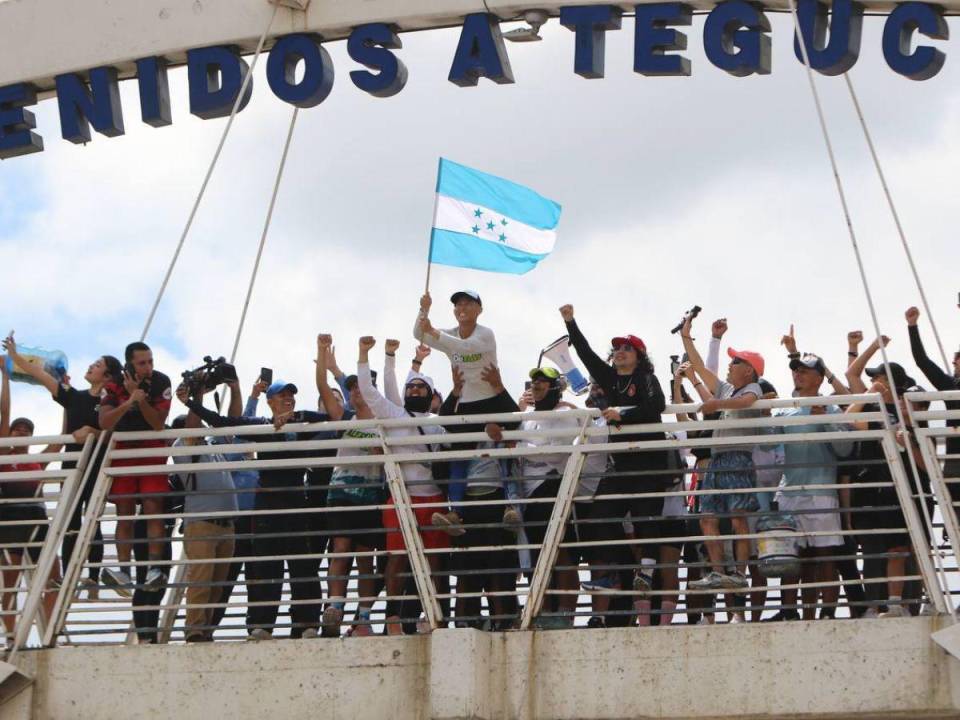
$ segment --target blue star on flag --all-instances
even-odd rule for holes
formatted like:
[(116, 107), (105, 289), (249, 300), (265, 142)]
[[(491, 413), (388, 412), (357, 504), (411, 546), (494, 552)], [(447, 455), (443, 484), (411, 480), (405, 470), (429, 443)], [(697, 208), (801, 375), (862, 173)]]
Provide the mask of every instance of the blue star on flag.
[(487, 229), (492, 230), (493, 230), (495, 226), (495, 222), (491, 221), (490, 220), (487, 224)]
[(483, 211), (481, 209), (477, 208), (474, 212), (475, 217), (479, 218), (483, 215)]
[(481, 228), (477, 225), (474, 225), (472, 228), (473, 233), (478, 234), (479, 234)]
[(499, 241), (503, 243), (505, 243), (507, 239), (507, 236), (504, 234), (502, 232), (499, 236)]

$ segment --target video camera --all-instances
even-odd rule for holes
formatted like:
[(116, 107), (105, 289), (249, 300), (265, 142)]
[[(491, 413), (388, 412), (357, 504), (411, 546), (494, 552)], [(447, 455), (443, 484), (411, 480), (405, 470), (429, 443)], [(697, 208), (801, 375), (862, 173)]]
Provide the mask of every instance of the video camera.
[(699, 305), (695, 305), (692, 309), (685, 313), (680, 322), (671, 330), (671, 334), (676, 334), (682, 329), (685, 322), (689, 319), (693, 319), (698, 316), (702, 309)]
[(203, 365), (193, 370), (184, 371), (181, 375), (183, 383), (186, 385), (191, 396), (201, 395), (207, 391), (213, 390), (223, 383), (234, 382), (238, 379), (235, 367), (227, 362), (224, 357), (220, 357), (215, 360), (209, 356), (205, 356)]

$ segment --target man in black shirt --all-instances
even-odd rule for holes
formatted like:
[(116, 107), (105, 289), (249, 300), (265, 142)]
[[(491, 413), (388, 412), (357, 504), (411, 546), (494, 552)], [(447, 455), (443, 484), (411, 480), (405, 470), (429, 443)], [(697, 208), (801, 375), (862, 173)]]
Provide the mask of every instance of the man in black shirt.
[[(615, 427), (633, 424), (659, 423), (666, 404), (662, 389), (647, 355), (645, 345), (639, 337), (628, 335), (612, 338), (613, 362), (608, 364), (593, 351), (575, 322), (573, 305), (564, 305), (560, 309), (572, 345), (593, 379), (601, 387), (609, 407), (601, 411), (608, 424)], [(643, 493), (663, 492), (672, 481), (668, 470), (669, 464), (667, 451), (632, 451), (612, 454), (615, 472), (601, 480), (592, 510), (593, 516), (607, 521), (596, 526), (597, 539), (612, 540), (626, 538), (621, 522), (629, 511), (637, 538), (656, 541), (658, 523), (663, 511), (663, 497), (645, 497)], [(642, 596), (652, 590), (653, 572), (659, 552), (658, 542), (648, 542), (640, 545), (641, 565), (634, 579), (634, 589)], [(665, 439), (664, 432), (654, 433), (612, 433), (610, 442), (628, 442)], [(604, 546), (596, 552), (608, 555), (606, 564), (619, 564), (624, 557), (625, 546)], [(603, 500), (602, 495), (629, 494), (635, 497), (623, 500)]]
[[(287, 566), (291, 596), (294, 602), (290, 610), (292, 622), (291, 637), (316, 637), (318, 633), (322, 592), (318, 571), (319, 560), (290, 557), (312, 553), (316, 546), (308, 536), (310, 525), (307, 514), (255, 515), (253, 544), (255, 555), (280, 557), (248, 564), (248, 607), (247, 617), (249, 639), (267, 640), (272, 638), (280, 603), (285, 561)], [(203, 407), (201, 403), (182, 392), (178, 393), (185, 405), (212, 427), (273, 425), (278, 433), (243, 437), (245, 441), (269, 443), (335, 438), (335, 433), (290, 433), (281, 431), (286, 423), (316, 423), (331, 420), (331, 415), (308, 411), (296, 411), (297, 386), (278, 379), (266, 391), (267, 404), (273, 414), (271, 418), (223, 416)], [(304, 482), (305, 468), (260, 469), (260, 484), (255, 503), (256, 511), (307, 508)], [(310, 458), (322, 454), (318, 451), (275, 450), (256, 453), (259, 460)]]

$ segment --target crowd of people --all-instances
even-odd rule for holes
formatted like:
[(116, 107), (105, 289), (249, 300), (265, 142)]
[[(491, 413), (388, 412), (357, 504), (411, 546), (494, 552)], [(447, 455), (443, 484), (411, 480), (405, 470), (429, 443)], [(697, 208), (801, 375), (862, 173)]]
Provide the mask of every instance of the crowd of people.
[[(570, 343), (592, 380), (585, 405), (600, 410), (588, 423), (564, 397), (565, 377), (554, 367), (531, 368), (521, 396), (508, 391), (499, 369), (495, 333), (478, 322), (484, 306), (478, 293), (464, 289), (450, 297), (456, 326), (441, 330), (431, 323), (432, 298), (424, 294), (412, 333), (418, 344), (402, 387), (396, 380), (399, 341), (385, 341), (383, 373), (370, 369), (375, 338), (360, 337), (355, 374), (341, 370), (330, 334), (317, 336), (316, 410), (298, 409), (299, 388), (263, 369), (245, 399), (234, 368), (215, 364), (174, 387), (142, 341), (129, 344), (121, 359), (104, 354), (86, 370), (84, 390), (21, 358), (12, 332), (2, 343), (11, 364), (43, 386), (63, 409), (68, 453), (106, 431), (146, 434), (171, 428), (235, 428), (234, 435), (180, 437), (169, 450), (166, 438), (118, 441), (116, 449), (156, 451), (109, 461), (111, 468), (175, 464), (162, 474), (113, 474), (107, 501), (117, 508), (112, 544), (98, 524), (86, 558), (74, 558), (77, 539), (105, 453), (92, 459), (56, 565), (45, 582), (44, 606), (49, 614), (71, 561), (84, 563), (80, 589), (95, 599), (103, 587), (131, 600), (140, 642), (157, 642), (158, 610), (169, 583), (176, 515), (181, 515), (187, 607), (183, 634), (187, 642), (212, 641), (242, 573), (246, 590), (245, 628), (251, 640), (269, 640), (287, 627), (292, 638), (353, 636), (416, 632), (421, 611), (396, 501), (410, 502), (445, 621), (472, 627), (508, 629), (518, 626), (518, 578), (536, 568), (574, 445), (585, 445), (575, 495), (536, 624), (543, 628), (571, 627), (583, 592), (589, 594), (589, 627), (714, 622), (721, 600), (729, 622), (833, 618), (841, 605), (854, 617), (917, 613), (924, 599), (921, 584), (902, 580), (917, 573), (904, 513), (881, 442), (844, 440), (845, 431), (884, 427), (860, 421), (857, 412), (886, 412), (907, 469), (918, 474), (917, 513), (933, 515), (929, 478), (902, 394), (922, 389), (897, 362), (870, 366), (888, 337), (865, 345), (862, 332), (850, 332), (843, 376), (834, 375), (820, 355), (800, 352), (792, 329), (780, 342), (794, 382), (789, 397), (876, 393), (882, 405), (806, 403), (775, 411), (791, 423), (751, 427), (742, 421), (771, 415), (756, 402), (781, 396), (763, 376), (768, 362), (759, 351), (725, 349), (730, 362), (721, 378), (719, 357), (728, 321), (713, 321), (705, 359), (694, 337), (694, 312), (679, 327), (685, 355), (671, 370), (666, 394), (641, 338), (627, 333), (593, 350), (570, 304), (559, 309)], [(0, 452), (15, 455), (0, 471), (19, 475), (0, 479), (0, 547), (2, 551), (4, 627), (12, 636), (21, 568), (36, 561), (47, 532), (43, 469), (60, 446), (50, 446), (34, 459), (27, 444), (5, 445)], [(798, 564), (778, 576), (782, 586), (776, 612), (767, 608), (768, 585), (756, 538), (773, 519), (792, 522), (800, 547)], [(960, 390), (960, 351), (949, 373), (927, 356), (919, 332), (919, 311), (911, 307), (905, 314), (914, 362), (935, 390)], [(27, 417), (12, 418), (9, 363), (1, 362), (0, 438), (30, 438), (35, 427)], [(445, 398), (422, 367), (434, 351), (448, 356), (453, 388)], [(678, 414), (671, 433), (630, 427), (662, 423), (668, 402), (698, 409)], [(222, 381), (230, 389), (226, 411), (205, 406), (207, 393)], [(437, 416), (461, 416), (455, 424), (362, 422)], [(211, 446), (256, 443), (257, 451), (232, 454)], [(699, 419), (731, 421), (713, 429), (683, 429)], [(499, 413), (519, 413), (500, 424), (468, 418)], [(444, 449), (471, 450), (471, 458), (447, 459)], [(382, 593), (387, 597), (381, 621), (371, 617)], [(948, 439), (947, 454), (960, 453), (960, 435)], [(242, 466), (252, 459), (274, 462), (255, 471)], [(960, 461), (952, 460), (946, 474), (960, 477)], [(171, 418), (174, 396), (187, 412)], [(103, 560), (108, 545), (115, 546), (115, 559)], [(653, 443), (618, 450), (616, 443)], [(785, 436), (758, 443), (764, 433)], [(296, 441), (321, 441), (307, 450)], [(278, 614), (288, 604), (289, 622)]]

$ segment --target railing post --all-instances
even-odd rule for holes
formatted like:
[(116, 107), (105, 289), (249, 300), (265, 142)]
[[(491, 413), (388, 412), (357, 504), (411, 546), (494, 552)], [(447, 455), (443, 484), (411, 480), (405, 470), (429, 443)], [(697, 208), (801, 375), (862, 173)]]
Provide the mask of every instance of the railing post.
[(938, 613), (946, 613), (948, 605), (945, 595), (949, 592), (939, 584), (936, 572), (931, 561), (930, 542), (916, 509), (909, 483), (892, 429), (886, 422), (886, 431), (881, 443), (905, 520), (912, 547), (928, 597)]
[(387, 441), (385, 428), (378, 426), (385, 458), (384, 467), (388, 488), (391, 494), (406, 548), (409, 565), (414, 578), (425, 616), (432, 629), (437, 629), (440, 625), (442, 617), (428, 561), (426, 557), (417, 522), (398, 462)]
[[(58, 558), (58, 551), (74, 507), (74, 501), (79, 495), (79, 481), (86, 473), (91, 454), (92, 440), (89, 436), (85, 442), (75, 468), (67, 475), (62, 484), (57, 504), (47, 529), (47, 534), (34, 570), (19, 622), (16, 628), (11, 658), (24, 645), (42, 606), (43, 595), (47, 589), (47, 581)], [(38, 625), (38, 631), (42, 638), (45, 634), (45, 622), (41, 621)], [(67, 590), (68, 586), (62, 584), (61, 593)]]
[[(66, 568), (62, 582), (62, 588), (70, 588), (71, 592), (61, 592), (58, 597), (43, 639), (44, 646), (50, 646), (65, 624), (66, 616), (74, 596), (72, 589), (76, 587), (78, 579), (89, 553), (89, 546), (95, 535), (96, 527), (105, 505), (112, 478), (107, 472), (112, 451), (116, 447), (112, 431), (101, 433), (94, 456), (99, 454), (101, 445), (107, 443), (107, 449), (103, 456), (98, 476), (89, 501), (86, 512), (83, 517), (72, 557)], [(79, 503), (80, 492), (75, 499)], [(75, 505), (70, 510), (71, 516)], [(84, 483), (90, 479), (85, 477)]]
[(590, 424), (590, 418), (584, 418), (577, 438), (567, 461), (535, 568), (532, 574), (527, 599), (521, 618), (520, 630), (528, 630), (534, 618), (539, 614), (557, 556), (578, 484), (585, 457), (579, 446), (584, 440), (586, 431)]

